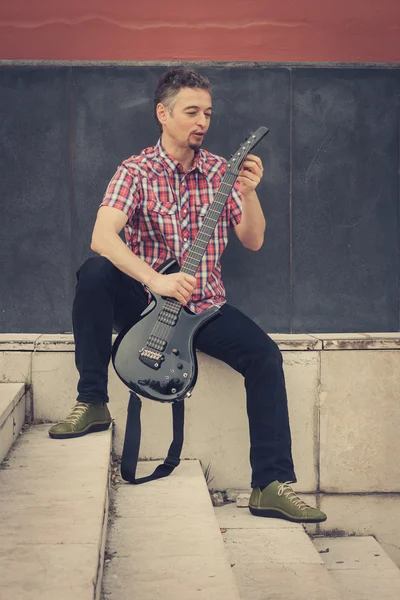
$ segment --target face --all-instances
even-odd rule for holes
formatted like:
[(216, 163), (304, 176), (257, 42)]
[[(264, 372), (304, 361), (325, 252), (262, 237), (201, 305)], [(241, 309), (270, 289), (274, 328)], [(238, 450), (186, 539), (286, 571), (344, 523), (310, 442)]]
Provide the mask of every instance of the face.
[(212, 110), (212, 104), (211, 97), (208, 91), (202, 89), (182, 88), (175, 97), (172, 111), (160, 103), (157, 108), (157, 115), (163, 127), (163, 138), (182, 148), (196, 150), (201, 147), (204, 137), (209, 127)]

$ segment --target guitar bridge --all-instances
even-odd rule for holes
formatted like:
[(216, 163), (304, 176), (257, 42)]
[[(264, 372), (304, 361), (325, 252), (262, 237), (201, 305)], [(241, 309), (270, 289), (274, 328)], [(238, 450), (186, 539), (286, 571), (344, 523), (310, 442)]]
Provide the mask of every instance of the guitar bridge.
[(139, 360), (147, 366), (157, 371), (161, 366), (162, 361), (164, 360), (164, 355), (161, 353), (147, 348), (143, 348), (139, 353)]

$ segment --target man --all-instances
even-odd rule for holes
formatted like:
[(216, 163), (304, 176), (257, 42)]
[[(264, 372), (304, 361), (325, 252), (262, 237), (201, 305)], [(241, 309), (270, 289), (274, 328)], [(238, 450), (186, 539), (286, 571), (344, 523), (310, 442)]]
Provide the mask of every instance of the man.
[[(291, 440), (282, 359), (276, 344), (251, 320), (225, 301), (225, 291), (221, 276), (220, 257), (226, 245), (229, 227), (233, 228), (244, 247), (257, 251), (263, 244), (265, 219), (255, 190), (264, 174), (261, 159), (251, 154), (246, 159), (231, 194), (228, 199), (195, 277), (182, 273), (162, 275), (155, 270), (168, 258), (174, 257), (182, 264), (195, 238), (227, 167), (224, 159), (200, 149), (210, 124), (212, 106), (210, 81), (193, 70), (180, 67), (168, 70), (160, 79), (155, 95), (155, 114), (161, 130), (161, 137), (156, 146), (147, 149), (123, 162), (109, 184), (95, 222), (91, 247), (100, 256), (91, 258), (80, 267), (73, 309), (76, 363), (80, 376), (78, 387), (78, 402), (66, 419), (49, 430), (52, 438), (69, 438), (108, 428), (112, 420), (107, 405), (107, 374), (110, 357), (112, 329), (134, 324), (149, 301), (146, 288), (159, 295), (173, 297), (196, 313), (214, 305), (221, 306), (220, 314), (200, 331), (196, 343), (198, 349), (225, 362), (244, 376), (251, 443), (252, 491), (249, 508), (254, 515), (276, 516), (299, 522), (318, 522), (327, 519), (324, 513), (303, 503), (288, 484), (296, 481), (291, 452)], [(126, 245), (118, 235), (125, 228)]]

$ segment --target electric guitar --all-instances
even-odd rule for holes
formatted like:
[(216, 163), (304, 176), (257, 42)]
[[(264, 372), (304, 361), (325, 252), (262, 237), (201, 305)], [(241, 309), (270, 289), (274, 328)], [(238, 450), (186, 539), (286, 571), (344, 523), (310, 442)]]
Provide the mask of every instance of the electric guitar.
[[(129, 389), (145, 397), (162, 402), (176, 402), (190, 396), (197, 379), (198, 368), (194, 343), (196, 334), (202, 326), (217, 316), (220, 308), (214, 306), (198, 314), (194, 314), (180, 304), (178, 300), (152, 294), (152, 300), (136, 324), (120, 332), (113, 346), (112, 353), (112, 361), (117, 374)], [(167, 260), (159, 271), (163, 274), (180, 271), (195, 276), (198, 268), (225, 204), (240, 171), (245, 158), (269, 131), (266, 127), (261, 127), (252, 133), (231, 157), (217, 193), (207, 212), (203, 223), (181, 268), (175, 259)]]

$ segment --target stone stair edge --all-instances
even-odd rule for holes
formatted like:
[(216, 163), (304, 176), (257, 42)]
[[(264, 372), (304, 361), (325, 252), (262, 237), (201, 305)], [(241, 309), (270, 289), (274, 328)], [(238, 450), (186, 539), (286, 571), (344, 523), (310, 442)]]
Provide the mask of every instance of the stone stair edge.
[(385, 600), (397, 600), (400, 596), (400, 570), (378, 541), (373, 535), (358, 535), (360, 536), (336, 537), (327, 537), (321, 536), (313, 541), (324, 562), (325, 567), (338, 584), (344, 591), (346, 599), (361, 598), (365, 600), (374, 600), (378, 598), (385, 598)]
[(0, 431), (7, 417), (11, 414), (26, 392), (26, 387), (24, 383), (18, 383), (0, 382)]
[[(250, 560), (247, 547), (251, 540), (256, 544), (256, 539), (261, 535), (269, 543), (263, 548), (276, 550), (275, 545), (291, 543), (291, 547), (296, 547), (296, 554), (304, 552), (310, 562), (316, 562), (318, 557), (318, 565), (314, 565), (316, 580), (323, 576), (322, 570), (329, 574), (329, 580), (325, 576), (323, 596), (321, 587), (316, 584), (315, 595), (319, 600), (329, 591), (328, 597), (346, 600), (361, 597), (365, 600), (372, 600), (378, 597), (384, 597), (388, 600), (397, 600), (400, 589), (400, 571), (373, 535), (342, 536), (310, 535), (300, 525), (296, 531), (294, 524), (285, 522), (280, 523), (278, 519), (272, 519), (267, 523), (250, 522), (251, 517), (233, 505), (227, 513), (224, 507), (217, 508), (218, 519), (228, 547), (232, 548), (232, 542), (237, 561), (232, 557), (235, 562), (240, 561), (240, 547), (243, 543), (243, 555), (246, 563)], [(365, 594), (368, 584), (363, 580), (367, 570), (372, 578), (385, 579), (387, 596), (378, 594), (379, 583), (374, 584), (373, 592)], [(296, 571), (297, 577), (301, 576), (301, 565), (296, 563), (296, 557), (289, 557), (289, 551), (286, 564), (283, 555), (278, 562), (292, 571)], [(257, 596), (264, 583), (259, 570), (255, 569), (250, 578)], [(273, 560), (267, 564), (271, 570), (267, 581), (273, 581), (278, 567)], [(246, 600), (252, 597), (245, 590), (243, 586), (249, 584), (247, 575), (240, 587)], [(296, 594), (289, 596), (303, 599), (305, 596), (301, 590), (298, 597)], [(243, 564), (237, 573), (240, 581), (243, 570)], [(277, 594), (276, 598), (287, 598)], [(306, 537), (310, 538), (307, 546)], [(272, 558), (267, 556), (267, 561)], [(318, 575), (317, 566), (320, 570)]]
[[(120, 564), (124, 563), (132, 542), (130, 534), (133, 525), (136, 537), (135, 544), (142, 549), (139, 563), (152, 555), (153, 562), (149, 560), (145, 575), (141, 575), (137, 581), (138, 598), (144, 596), (149, 599), (161, 597), (159, 587), (164, 581), (163, 596), (168, 600), (178, 596), (171, 594), (179, 588), (180, 596), (194, 598), (194, 581), (211, 600), (239, 600), (239, 594), (229, 561), (200, 460), (195, 458), (188, 458), (168, 477), (162, 478), (141, 486), (130, 486), (124, 483), (119, 475), (113, 498), (115, 510), (108, 546), (111, 555), (116, 555), (105, 570), (104, 589), (107, 596), (112, 594), (113, 582), (121, 578)], [(156, 459), (138, 461), (137, 477), (148, 476), (163, 460)], [(159, 498), (165, 502), (161, 520), (168, 520), (168, 527), (160, 528)], [(115, 596), (125, 600), (130, 597), (130, 592), (116, 587)], [(127, 588), (132, 589), (135, 582), (130, 574)], [(173, 546), (171, 542), (172, 526), (176, 528)], [(201, 560), (205, 561), (202, 571), (196, 566)], [(153, 568), (151, 581), (145, 581)], [(207, 553), (203, 552), (207, 539)], [(214, 565), (210, 563), (210, 556), (215, 561)], [(192, 573), (194, 580), (187, 576)], [(181, 585), (188, 586), (184, 591)], [(145, 590), (147, 584), (151, 589)], [(152, 527), (155, 535), (151, 535)]]
[(277, 600), (315, 598), (315, 600), (345, 600), (338, 585), (326, 568), (323, 559), (310, 538), (304, 525), (280, 519), (261, 519), (253, 516), (248, 512), (234, 505), (216, 508), (219, 523), (229, 556), (234, 567), (234, 574), (243, 600), (250, 600), (254, 597), (259, 598), (264, 597), (265, 590), (269, 589), (272, 597)]
[[(381, 545), (374, 535), (368, 534), (337, 536), (327, 536), (322, 534), (311, 536), (313, 542), (320, 554), (332, 554), (328, 545), (332, 545), (350, 548), (353, 546), (368, 546), (379, 551), (379, 555), (380, 561), (386, 563), (379, 568), (389, 568), (398, 571), (400, 581), (400, 569), (387, 553)], [(378, 558), (378, 553), (374, 555)], [(338, 566), (335, 568), (343, 568)]]
[[(79, 541), (71, 540), (54, 543), (54, 540), (25, 540), (22, 545), (17, 542), (14, 543), (12, 538), (3, 536), (3, 542), (6, 546), (7, 552), (5, 553), (0, 552), (0, 574), (7, 564), (7, 554), (12, 554), (12, 549), (21, 554), (21, 561), (27, 557), (27, 562), (26, 576), (23, 569), (20, 576), (14, 579), (11, 576), (11, 585), (20, 578), (22, 582), (25, 576), (31, 578), (33, 585), (37, 585), (38, 578), (33, 572), (31, 568), (31, 563), (38, 562), (38, 569), (43, 567), (41, 560), (42, 552), (41, 548), (51, 553), (51, 548), (63, 550), (68, 546), (72, 549), (75, 547), (82, 555), (82, 566), (77, 567), (83, 572), (86, 568), (86, 579), (82, 587), (82, 573), (79, 574), (80, 581), (78, 593), (74, 595), (79, 600), (100, 600), (101, 596), (102, 576), (103, 572), (105, 548), (109, 514), (110, 477), (111, 473), (112, 447), (112, 429), (107, 431), (98, 433), (93, 435), (104, 437), (102, 441), (97, 440), (97, 447), (100, 448), (99, 443), (103, 449), (104, 459), (102, 463), (98, 458), (94, 457), (96, 464), (96, 469), (99, 470), (99, 464), (101, 463), (104, 470), (106, 457), (107, 455), (107, 470), (106, 477), (101, 476), (104, 480), (104, 485), (100, 486), (104, 494), (98, 496), (98, 503), (101, 508), (102, 517), (100, 529), (95, 539), (89, 541)], [(15, 482), (15, 477), (18, 473), (18, 460), (25, 463), (27, 459), (27, 447), (32, 443), (32, 454), (35, 459), (36, 455), (40, 461), (43, 460), (42, 455), (38, 454), (38, 438), (42, 436), (44, 442), (58, 447), (63, 446), (68, 448), (68, 444), (65, 444), (65, 440), (50, 440), (47, 434), (47, 425), (35, 424), (30, 424), (27, 428), (11, 447), (9, 452), (4, 470), (0, 471), (5, 482), (8, 473), (11, 473), (11, 484), (5, 485), (5, 492), (13, 491), (12, 482)], [(69, 584), (68, 581), (63, 581), (59, 584), (62, 588), (59, 596), (60, 600), (69, 600), (70, 596)], [(60, 580), (66, 580), (65, 571), (65, 565), (60, 558), (58, 567)], [(92, 435), (85, 438), (77, 438), (79, 444), (91, 443)], [(0, 494), (2, 502), (3, 509), (6, 510), (8, 506), (13, 506), (7, 503), (7, 499)], [(58, 528), (50, 527), (44, 537), (52, 535), (51, 531), (56, 531)], [(1, 574), (0, 579), (5, 582), (8, 569)], [(4, 590), (9, 591), (12, 596), (13, 590), (17, 592), (15, 595), (20, 598), (18, 591), (13, 589), (8, 590), (6, 584)], [(39, 500), (39, 511), (42, 504), (46, 502), (45, 498)], [(92, 553), (89, 561), (84, 554), (89, 551)], [(52, 585), (54, 584), (54, 572), (49, 580)], [(23, 548), (24, 544), (29, 551), (26, 554)], [(3, 524), (1, 521), (2, 514), (0, 512), (0, 529)], [(20, 487), (16, 492), (21, 495), (22, 491)], [(55, 461), (57, 458), (57, 451), (60, 452), (60, 447), (55, 453)], [(57, 489), (53, 487), (53, 492), (57, 494)], [(86, 594), (81, 590), (84, 586), (86, 590)], [(22, 456), (18, 458), (19, 454), (22, 449)], [(78, 566), (77, 559), (74, 559), (76, 566)], [(54, 565), (53, 559), (49, 562)], [(99, 489), (98, 485), (93, 489)], [(75, 521), (71, 524), (75, 527)], [(90, 481), (89, 486), (94, 484)], [(63, 528), (64, 534), (68, 536)], [(32, 495), (32, 488), (29, 494)], [(11, 569), (14, 567), (11, 562)], [(13, 508), (11, 512), (16, 512)], [(19, 591), (23, 588), (19, 586)], [(18, 550), (21, 546), (22, 551)], [(49, 507), (43, 507), (47, 510)], [(75, 498), (70, 501), (74, 502)], [(48, 591), (46, 588), (46, 595)]]

